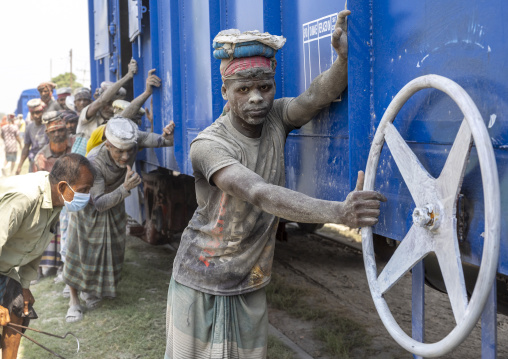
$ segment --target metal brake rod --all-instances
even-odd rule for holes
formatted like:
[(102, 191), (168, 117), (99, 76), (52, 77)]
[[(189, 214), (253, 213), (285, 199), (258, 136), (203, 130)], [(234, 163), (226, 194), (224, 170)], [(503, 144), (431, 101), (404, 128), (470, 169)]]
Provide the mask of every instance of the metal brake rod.
[(79, 342), (78, 338), (71, 332), (67, 332), (65, 335), (61, 336), (46, 332), (42, 331), (32, 328), (12, 323), (8, 323), (7, 326), (15, 332), (21, 335), (34, 343), (49, 352), (57, 357), (62, 359), (66, 359), (66, 358), (58, 354), (29, 337), (20, 331), (14, 328), (15, 327), (16, 327), (33, 331), (43, 334), (61, 339), (65, 339), (68, 335), (72, 335), (76, 340), (78, 345), (77, 352), (79, 352), (80, 345)]

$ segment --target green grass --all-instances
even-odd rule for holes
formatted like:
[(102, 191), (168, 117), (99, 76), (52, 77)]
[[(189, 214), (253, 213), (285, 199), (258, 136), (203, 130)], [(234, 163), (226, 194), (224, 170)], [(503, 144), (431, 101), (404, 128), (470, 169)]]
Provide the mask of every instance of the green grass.
[(267, 359), (294, 359), (294, 353), (283, 344), (280, 340), (273, 336), (269, 335), (268, 338), (268, 350)]
[[(53, 284), (53, 278), (45, 278), (38, 284), (31, 288), (36, 301), (34, 306), (40, 318), (31, 322), (31, 327), (61, 335), (68, 331), (73, 332), (80, 340), (80, 352), (76, 354), (76, 341), (71, 337), (61, 340), (28, 331), (27, 334), (47, 347), (68, 358), (114, 358), (122, 359), (155, 358), (160, 359), (164, 357), (165, 341), (165, 315), (167, 292), (174, 253), (164, 248), (151, 246), (135, 238), (128, 238), (125, 261), (121, 281), (118, 288), (119, 294), (116, 299), (105, 299), (99, 309), (85, 313), (83, 321), (76, 323), (65, 323), (65, 317), (68, 307), (68, 299), (62, 297), (63, 284)], [(52, 358), (50, 354), (23, 338), (19, 357), (29, 359)]]
[(364, 327), (360, 324), (342, 315), (338, 312), (317, 307), (310, 304), (306, 299), (310, 294), (308, 291), (287, 283), (281, 276), (276, 275), (272, 275), (272, 279), (270, 284), (267, 288), (267, 299), (269, 304), (273, 307), (284, 311), (296, 318), (314, 322), (314, 333), (315, 337), (324, 343), (327, 352), (335, 357), (345, 359), (350, 358), (351, 353), (354, 349), (361, 348), (367, 348), (370, 343), (370, 338)]

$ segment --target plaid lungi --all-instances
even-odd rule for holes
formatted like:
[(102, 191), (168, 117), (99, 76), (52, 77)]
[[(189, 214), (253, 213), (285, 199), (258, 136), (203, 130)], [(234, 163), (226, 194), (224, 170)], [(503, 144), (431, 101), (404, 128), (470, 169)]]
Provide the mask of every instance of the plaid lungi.
[(100, 297), (116, 297), (116, 287), (120, 280), (124, 257), (126, 234), (126, 217), (124, 201), (106, 211), (98, 212), (92, 204), (88, 204), (83, 210), (76, 212), (69, 212), (69, 225), (67, 235), (67, 247), (66, 260), (63, 273), (64, 282), (75, 289)]
[(178, 283), (172, 278), (169, 286), (166, 323), (167, 337), (165, 359), (195, 359), (200, 358), (220, 359), (224, 358), (235, 359), (255, 359), (266, 358), (268, 322), (267, 314), (266, 295), (264, 288), (246, 294), (231, 296), (216, 296), (198, 291)]
[(58, 268), (63, 264), (61, 259), (60, 250), (60, 222), (57, 222), (56, 227), (56, 233), (54, 237), (46, 249), (43, 253), (42, 258), (39, 265), (42, 267), (54, 267)]
[(87, 143), (88, 141), (88, 137), (84, 137), (77, 135), (75, 141), (71, 150), (72, 153), (77, 153), (82, 155), (85, 156), (87, 151), (86, 150)]

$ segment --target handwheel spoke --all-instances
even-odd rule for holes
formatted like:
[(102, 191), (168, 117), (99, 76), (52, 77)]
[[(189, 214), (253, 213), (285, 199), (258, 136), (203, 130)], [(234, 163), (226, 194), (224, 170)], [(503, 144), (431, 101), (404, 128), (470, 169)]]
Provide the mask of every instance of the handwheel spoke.
[(468, 304), (467, 294), (461, 261), (461, 257), (457, 238), (455, 221), (452, 221), (451, 230), (442, 232), (439, 239), (435, 242), (435, 250), (448, 295), (449, 296), (456, 323), (459, 324), (463, 317)]
[(446, 207), (449, 208), (451, 204), (454, 209), (455, 200), (460, 190), (472, 145), (472, 135), (467, 121), (463, 120), (457, 135), (442, 171), (437, 181), (437, 187), (441, 188), (442, 200)]
[(428, 231), (420, 227), (413, 225), (405, 237), (402, 241), (393, 255), (382, 271), (377, 280), (380, 294), (383, 294), (389, 290), (398, 280), (431, 251), (433, 250), (433, 241)]
[(435, 192), (434, 187), (435, 179), (429, 174), (393, 125), (390, 123), (385, 126), (385, 140), (388, 146), (400, 172), (405, 182), (408, 187), (413, 199), (418, 207), (423, 206), (428, 203), (427, 194)]

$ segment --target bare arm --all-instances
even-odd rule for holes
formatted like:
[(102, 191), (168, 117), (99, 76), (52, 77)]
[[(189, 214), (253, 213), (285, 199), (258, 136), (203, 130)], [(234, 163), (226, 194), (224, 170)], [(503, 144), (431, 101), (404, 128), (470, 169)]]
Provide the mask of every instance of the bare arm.
[(332, 38), (332, 45), (338, 55), (336, 61), (332, 64), (331, 68), (321, 74), (313, 80), (308, 89), (289, 104), (288, 111), (288, 117), (290, 122), (296, 127), (301, 127), (307, 123), (324, 108), (330, 105), (344, 90), (347, 86), (348, 77), (347, 72), (347, 32), (346, 17), (350, 14), (350, 10), (344, 10), (339, 13)]
[(316, 199), (286, 188), (266, 183), (263, 178), (240, 164), (235, 164), (221, 169), (212, 175), (212, 179), (216, 186), (226, 193), (251, 203), (257, 206), (266, 212), (291, 221), (307, 223), (341, 223), (353, 228), (365, 226), (372, 226), (378, 222), (380, 201), (386, 201), (385, 197), (379, 193), (372, 191), (363, 191), (363, 172), (359, 173), (358, 181), (356, 190), (350, 193), (344, 202), (335, 202)]
[(143, 148), (168, 147), (173, 146), (174, 142), (174, 131), (175, 125), (172, 120), (168, 125), (163, 128), (163, 134), (161, 135), (151, 132), (139, 131), (139, 136), (138, 140), (140, 149)]
[(154, 76), (155, 69), (153, 69), (148, 72), (148, 76), (146, 82), (146, 88), (144, 92), (133, 100), (130, 104), (121, 114), (121, 116), (126, 118), (133, 119), (137, 114), (139, 110), (146, 101), (153, 93), (153, 87), (160, 87), (161, 83), (161, 79), (155, 75)]
[(129, 69), (126, 75), (116, 82), (103, 93), (101, 95), (96, 101), (92, 102), (89, 106), (86, 114), (86, 118), (89, 119), (96, 115), (96, 113), (110, 102), (118, 91), (127, 81), (132, 80), (134, 75), (137, 71), (137, 64), (135, 60), (131, 59), (128, 68)]
[(21, 157), (19, 162), (18, 167), (16, 171), (16, 175), (19, 175), (21, 171), (24, 161), (25, 161), (29, 154), (29, 149), (30, 145), (25, 143), (21, 153)]

